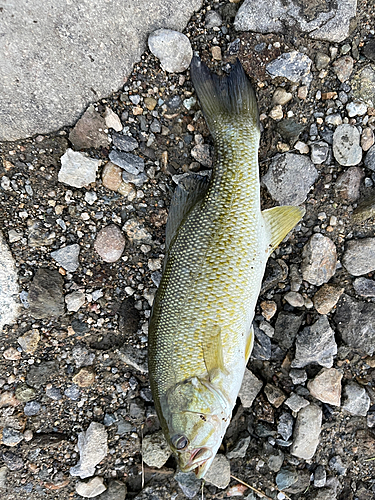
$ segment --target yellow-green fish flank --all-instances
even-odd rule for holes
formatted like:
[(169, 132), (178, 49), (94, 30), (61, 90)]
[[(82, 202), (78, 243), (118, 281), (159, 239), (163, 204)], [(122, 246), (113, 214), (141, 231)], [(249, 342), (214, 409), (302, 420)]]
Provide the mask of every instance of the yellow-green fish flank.
[(259, 124), (257, 107), (253, 90), (239, 62), (234, 67), (228, 77), (220, 78), (210, 72), (198, 58), (192, 58), (191, 76), (204, 114), (215, 144), (215, 159), (212, 176), (209, 182), (197, 176), (185, 179), (176, 190), (171, 206), (167, 227), (166, 245), (167, 249), (163, 276), (155, 299), (149, 327), (149, 374), (154, 400), (163, 431), (183, 471), (194, 470), (198, 477), (204, 477), (222, 441), (242, 382), (244, 372), (253, 344), (252, 320), (267, 260), (274, 249), (303, 215), (303, 209), (295, 207), (279, 207), (261, 212), (258, 165)]

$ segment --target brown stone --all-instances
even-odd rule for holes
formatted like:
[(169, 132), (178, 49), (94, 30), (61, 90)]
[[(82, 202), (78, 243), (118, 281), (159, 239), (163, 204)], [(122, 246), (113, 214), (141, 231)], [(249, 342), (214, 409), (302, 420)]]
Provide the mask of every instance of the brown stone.
[(343, 375), (336, 368), (323, 368), (314, 379), (308, 382), (307, 386), (312, 396), (325, 403), (340, 407), (341, 391), (341, 382)]
[(157, 100), (154, 98), (150, 97), (146, 97), (144, 100), (145, 105), (148, 110), (153, 111), (155, 108), (157, 104)]
[(121, 230), (114, 224), (110, 224), (99, 231), (94, 244), (94, 247), (96, 251), (104, 261), (110, 263), (115, 262), (120, 259), (125, 247), (125, 237)]
[(105, 166), (103, 170), (102, 177), (103, 186), (113, 191), (117, 191), (122, 182), (122, 169), (116, 165), (109, 161)]
[(92, 148), (106, 147), (110, 144), (108, 136), (104, 131), (106, 128), (106, 122), (91, 104), (79, 120), (69, 135), (69, 139), (73, 145), (74, 149), (77, 150)]
[(94, 383), (95, 379), (95, 374), (92, 368), (90, 367), (83, 367), (73, 378), (72, 380), (74, 384), (78, 385), (80, 387), (89, 387)]
[(328, 284), (324, 284), (316, 293), (313, 298), (314, 306), (318, 313), (325, 315), (329, 313), (337, 303), (343, 292), (345, 288), (339, 288), (333, 285)]

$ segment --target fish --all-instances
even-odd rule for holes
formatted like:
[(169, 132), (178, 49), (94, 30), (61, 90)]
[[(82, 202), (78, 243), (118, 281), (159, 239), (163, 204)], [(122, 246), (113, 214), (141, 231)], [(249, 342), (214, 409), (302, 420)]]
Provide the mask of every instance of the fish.
[(194, 471), (198, 479), (205, 476), (220, 446), (230, 421), (253, 345), (254, 337), (252, 321), (268, 257), (305, 214), (303, 207), (279, 206), (261, 211), (258, 153), (260, 134), (259, 116), (255, 94), (241, 63), (237, 60), (228, 76), (218, 77), (195, 55), (190, 68), (190, 75), (215, 147), (215, 153), (211, 178), (195, 175), (184, 178), (175, 190), (170, 207), (166, 229), (166, 250), (162, 278), (155, 297), (149, 323), (148, 350), (149, 378), (154, 402), (163, 433), (183, 472)]

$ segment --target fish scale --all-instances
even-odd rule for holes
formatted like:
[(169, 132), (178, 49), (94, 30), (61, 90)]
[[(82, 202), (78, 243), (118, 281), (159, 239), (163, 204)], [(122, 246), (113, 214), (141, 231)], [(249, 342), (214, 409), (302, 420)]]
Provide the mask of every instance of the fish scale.
[(190, 183), (177, 189), (171, 207), (167, 228), (167, 242), (166, 263), (151, 315), (149, 331), (149, 374), (154, 401), (163, 431), (172, 449), (177, 454), (181, 471), (194, 470), (199, 478), (204, 475), (217, 452), (226, 429), (241, 385), (244, 371), (252, 348), (253, 336), (251, 326), (267, 258), (277, 245), (303, 215), (303, 210), (295, 207), (279, 207), (261, 213), (258, 165), (259, 123), (254, 93), (239, 62), (228, 78), (220, 79), (214, 75), (197, 59), (193, 59), (191, 74), (207, 122), (215, 143), (215, 158), (212, 176), (207, 189), (201, 193), (188, 190)]

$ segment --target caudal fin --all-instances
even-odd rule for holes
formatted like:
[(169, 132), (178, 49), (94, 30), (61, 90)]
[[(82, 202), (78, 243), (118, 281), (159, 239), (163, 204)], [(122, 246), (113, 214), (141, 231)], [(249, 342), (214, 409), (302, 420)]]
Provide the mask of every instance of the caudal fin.
[(201, 61), (199, 57), (194, 56), (191, 63), (190, 70), (191, 78), (198, 97), (209, 128), (212, 135), (215, 136), (215, 129), (223, 120), (227, 121), (229, 119), (234, 122), (238, 119), (244, 119), (248, 118), (254, 126), (259, 127), (259, 117), (255, 94), (250, 82), (247, 77), (239, 60), (236, 62), (228, 76), (220, 77), (210, 71), (210, 69)]

